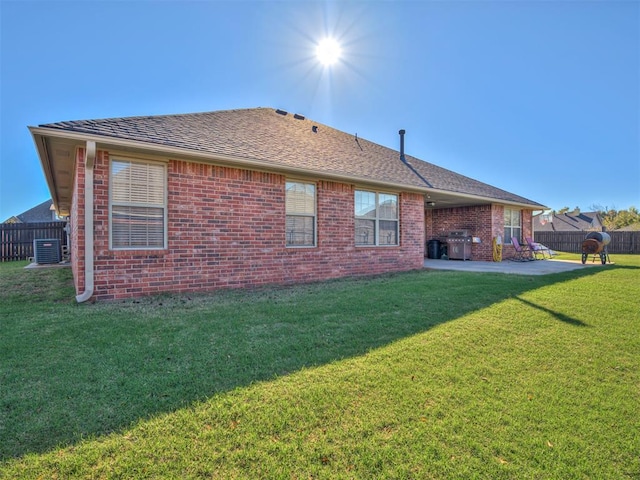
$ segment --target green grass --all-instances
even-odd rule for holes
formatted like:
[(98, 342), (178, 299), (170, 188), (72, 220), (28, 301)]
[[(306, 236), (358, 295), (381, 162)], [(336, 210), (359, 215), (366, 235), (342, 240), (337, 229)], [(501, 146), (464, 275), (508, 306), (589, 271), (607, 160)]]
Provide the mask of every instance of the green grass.
[(616, 264), (539, 277), (428, 271), (300, 286), (196, 295), (173, 295), (102, 304), (74, 304), (69, 270), (23, 270), (24, 263), (0, 264), (0, 478), (603, 478), (640, 478), (640, 256), (615, 255)]

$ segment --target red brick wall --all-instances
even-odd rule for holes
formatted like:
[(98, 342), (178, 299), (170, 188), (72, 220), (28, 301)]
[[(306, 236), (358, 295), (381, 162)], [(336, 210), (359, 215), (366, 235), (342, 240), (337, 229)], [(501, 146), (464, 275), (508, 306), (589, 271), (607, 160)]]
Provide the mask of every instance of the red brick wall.
[(73, 199), (70, 214), (70, 258), (76, 292), (78, 294), (84, 290), (84, 253), (78, 247), (84, 244), (85, 240), (84, 235), (84, 187), (85, 183), (84, 176), (84, 150), (79, 148), (76, 152), (76, 165), (73, 189)]
[[(124, 298), (169, 291), (192, 291), (274, 284), (287, 284), (422, 268), (423, 261), (424, 229), (424, 211), (422, 194), (400, 193), (400, 245), (396, 247), (356, 247), (354, 240), (354, 186), (337, 182), (317, 181), (318, 215), (317, 219), (318, 245), (313, 248), (285, 248), (285, 175), (274, 174), (172, 160), (168, 164), (168, 246), (167, 250), (117, 251), (109, 250), (108, 211), (108, 186), (109, 170), (108, 153), (99, 152), (94, 172), (95, 214), (95, 298), (100, 299)], [(82, 263), (80, 254), (74, 269), (77, 285), (84, 285), (79, 281)], [(81, 231), (82, 217), (78, 207), (74, 222)], [(83, 168), (78, 168), (77, 185), (83, 175)]]
[[(433, 209), (425, 209), (424, 213), (425, 235), (425, 241), (429, 240), (436, 237), (436, 233), (434, 229), (433, 220)], [(425, 242), (425, 250), (424, 254), (427, 255), (426, 246)]]

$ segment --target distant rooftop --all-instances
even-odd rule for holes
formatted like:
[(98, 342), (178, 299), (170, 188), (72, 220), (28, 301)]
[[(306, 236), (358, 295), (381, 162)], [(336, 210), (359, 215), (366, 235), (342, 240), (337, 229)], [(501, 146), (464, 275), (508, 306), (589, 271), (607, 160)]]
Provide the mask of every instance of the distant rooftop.
[(51, 199), (50, 199), (22, 213), (9, 218), (4, 223), (32, 223), (45, 222), (58, 221), (54, 210), (51, 208), (53, 203)]
[(540, 232), (563, 231), (602, 231), (602, 223), (598, 212), (571, 212), (559, 214), (555, 213), (536, 215), (534, 218), (534, 231)]

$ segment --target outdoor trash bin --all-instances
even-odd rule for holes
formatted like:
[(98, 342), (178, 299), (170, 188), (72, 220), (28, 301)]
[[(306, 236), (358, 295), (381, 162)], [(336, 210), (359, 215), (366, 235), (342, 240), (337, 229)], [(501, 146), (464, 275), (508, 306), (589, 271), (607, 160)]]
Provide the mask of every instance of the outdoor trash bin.
[(436, 239), (432, 239), (427, 242), (427, 257), (430, 259), (440, 259), (441, 255), (441, 246), (440, 241)]

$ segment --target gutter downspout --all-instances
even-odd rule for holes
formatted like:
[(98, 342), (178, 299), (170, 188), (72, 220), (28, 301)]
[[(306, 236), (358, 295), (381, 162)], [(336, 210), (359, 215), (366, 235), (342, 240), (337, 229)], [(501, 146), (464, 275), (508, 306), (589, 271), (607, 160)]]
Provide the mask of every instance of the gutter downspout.
[(84, 222), (85, 238), (84, 252), (85, 260), (85, 288), (84, 292), (76, 296), (76, 300), (79, 304), (85, 302), (91, 298), (94, 292), (94, 227), (93, 222), (94, 198), (93, 194), (94, 174), (94, 166), (96, 154), (96, 143), (93, 141), (87, 141), (85, 155), (85, 192), (84, 196), (85, 202)]

